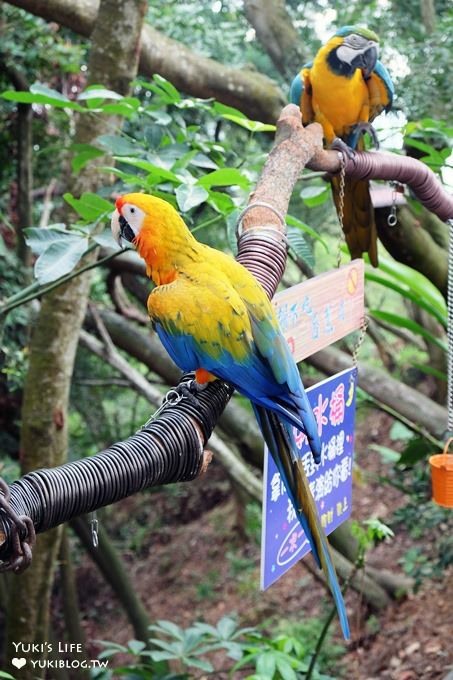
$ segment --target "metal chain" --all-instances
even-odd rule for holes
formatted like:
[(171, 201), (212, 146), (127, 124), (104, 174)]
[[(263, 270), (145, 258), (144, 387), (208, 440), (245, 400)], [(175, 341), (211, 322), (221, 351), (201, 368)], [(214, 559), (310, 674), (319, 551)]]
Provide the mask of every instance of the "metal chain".
[(447, 426), (449, 432), (453, 432), (453, 220), (448, 220), (449, 230), (449, 244), (448, 267), (448, 281), (447, 304), (448, 315), (447, 328), (448, 349), (447, 360), (447, 373), (448, 377), (447, 400), (447, 411), (448, 415)]
[(24, 515), (18, 515), (10, 505), (10, 493), (9, 488), (5, 481), (0, 478), (0, 517), (3, 513), (10, 521), (10, 532), (12, 548), (12, 557), (8, 560), (0, 563), (0, 573), (8, 571), (20, 572), (27, 568), (31, 562), (32, 558), (32, 550), (36, 540), (35, 529), (31, 518)]
[(363, 315), (359, 336), (352, 352), (353, 367), (357, 370), (358, 362), (358, 358), (359, 352), (365, 338), (368, 327), (369, 320), (367, 316)]
[(158, 408), (138, 431), (139, 432), (146, 429), (153, 421), (157, 419), (162, 412), (167, 408), (176, 405), (180, 403), (185, 396), (179, 392), (175, 388), (171, 388), (164, 396), (161, 404)]
[(394, 227), (397, 225), (398, 219), (397, 217), (396, 202), (399, 184), (398, 182), (389, 182), (392, 187), (392, 203), (390, 212), (387, 218), (387, 223), (389, 227)]
[(338, 156), (341, 168), (340, 171), (340, 187), (339, 194), (338, 211), (337, 211), (339, 223), (341, 228), (337, 246), (337, 268), (340, 268), (341, 264), (341, 248), (345, 241), (343, 225), (344, 213), (345, 182), (345, 172), (346, 162), (342, 152), (338, 152)]

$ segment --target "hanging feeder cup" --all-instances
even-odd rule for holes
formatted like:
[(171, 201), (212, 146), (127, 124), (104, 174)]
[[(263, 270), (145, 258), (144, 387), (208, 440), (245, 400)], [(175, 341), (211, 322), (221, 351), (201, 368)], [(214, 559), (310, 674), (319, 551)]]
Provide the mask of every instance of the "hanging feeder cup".
[(451, 436), (446, 442), (444, 448), (443, 453), (433, 455), (428, 459), (431, 467), (432, 485), (432, 498), (434, 502), (441, 506), (449, 508), (453, 508), (453, 454), (448, 452), (450, 444), (453, 440)]

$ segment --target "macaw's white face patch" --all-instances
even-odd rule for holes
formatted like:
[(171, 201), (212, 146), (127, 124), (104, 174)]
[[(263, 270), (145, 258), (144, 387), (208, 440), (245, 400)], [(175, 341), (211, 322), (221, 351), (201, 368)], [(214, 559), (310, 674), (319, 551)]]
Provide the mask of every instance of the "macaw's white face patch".
[(121, 208), (121, 213), (116, 209), (112, 216), (111, 227), (113, 236), (120, 246), (123, 238), (132, 243), (140, 231), (142, 227), (145, 216), (145, 212), (140, 208), (134, 205), (125, 203)]

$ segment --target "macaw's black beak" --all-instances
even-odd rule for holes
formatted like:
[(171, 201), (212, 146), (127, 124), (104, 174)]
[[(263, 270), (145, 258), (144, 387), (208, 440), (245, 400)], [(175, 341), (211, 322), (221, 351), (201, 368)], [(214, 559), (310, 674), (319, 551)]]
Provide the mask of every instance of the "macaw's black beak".
[(126, 220), (123, 215), (120, 214), (118, 219), (120, 227), (120, 233), (121, 237), (127, 241), (132, 243), (135, 239), (135, 235), (129, 224)]
[(377, 62), (378, 56), (378, 50), (377, 45), (371, 44), (369, 48), (365, 51), (355, 57), (352, 62), (351, 65), (362, 70), (362, 72), (365, 78), (369, 78), (375, 67)]

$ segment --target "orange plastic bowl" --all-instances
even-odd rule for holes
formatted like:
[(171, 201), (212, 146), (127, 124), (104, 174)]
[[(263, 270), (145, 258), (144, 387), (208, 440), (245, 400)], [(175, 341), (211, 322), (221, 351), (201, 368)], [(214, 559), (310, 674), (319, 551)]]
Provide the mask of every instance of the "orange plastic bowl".
[(434, 502), (441, 506), (449, 508), (453, 508), (453, 454), (442, 453), (434, 455), (429, 458), (429, 462), (431, 466), (432, 486), (432, 497)]

